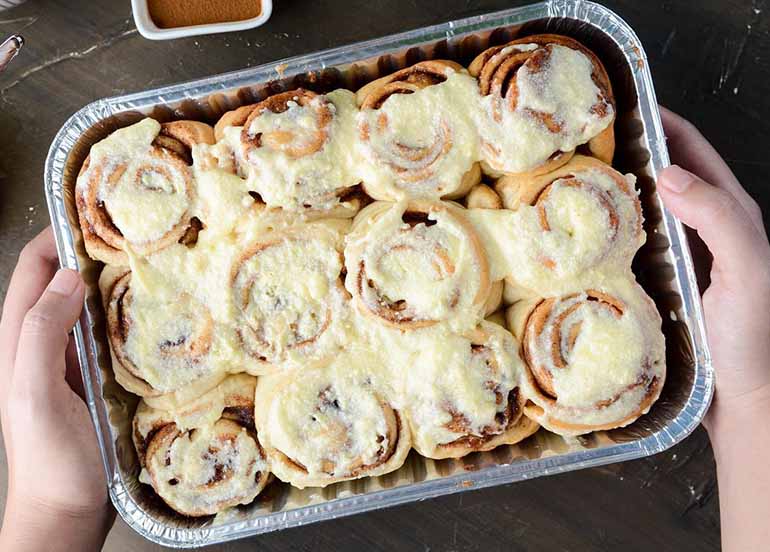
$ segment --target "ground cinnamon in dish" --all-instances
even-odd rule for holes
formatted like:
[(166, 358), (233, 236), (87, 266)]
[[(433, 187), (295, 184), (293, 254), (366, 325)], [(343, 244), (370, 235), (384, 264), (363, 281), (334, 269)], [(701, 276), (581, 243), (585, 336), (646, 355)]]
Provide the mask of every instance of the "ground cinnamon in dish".
[(150, 16), (154, 23), (160, 28), (170, 28), (240, 21), (255, 18), (261, 13), (261, 0), (218, 0), (214, 2), (207, 0), (148, 0), (147, 4)]

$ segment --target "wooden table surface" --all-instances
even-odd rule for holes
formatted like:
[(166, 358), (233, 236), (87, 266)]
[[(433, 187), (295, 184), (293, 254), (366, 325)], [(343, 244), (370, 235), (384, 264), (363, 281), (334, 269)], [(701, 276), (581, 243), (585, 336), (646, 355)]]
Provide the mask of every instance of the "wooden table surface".
[[(262, 28), (245, 32), (161, 42), (146, 41), (135, 30), (128, 1), (29, 0), (26, 4), (0, 14), (0, 36), (22, 31), (28, 42), (22, 54), (0, 78), (0, 293), (3, 297), (21, 246), (49, 223), (41, 182), (44, 159), (51, 139), (68, 115), (94, 99), (202, 77), (414, 28), (527, 3), (508, 0), (467, 0), (446, 2), (403, 0), (309, 1), (277, 0), (272, 19)], [(222, 546), (218, 550), (419, 550), (673, 550), (706, 551), (719, 549), (719, 518), (714, 460), (706, 433), (701, 428), (678, 446), (652, 458), (446, 497), (304, 527)], [(621, 0), (605, 2), (635, 28), (645, 46), (653, 72), (659, 101), (693, 120), (722, 153), (745, 186), (764, 208), (766, 220), (770, 211), (770, 159), (766, 156), (770, 125), (762, 117), (770, 106), (770, 27), (764, 1), (712, 0), (689, 2)], [(104, 549), (111, 551), (160, 550), (117, 521)], [(0, 492), (5, 493), (6, 474), (3, 468)]]

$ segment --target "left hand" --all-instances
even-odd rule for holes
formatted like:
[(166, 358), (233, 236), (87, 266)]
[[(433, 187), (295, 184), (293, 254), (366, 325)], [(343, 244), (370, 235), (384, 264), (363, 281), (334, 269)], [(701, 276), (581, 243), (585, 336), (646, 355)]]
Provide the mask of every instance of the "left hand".
[(0, 548), (32, 550), (45, 549), (94, 549), (100, 547), (114, 516), (110, 508), (104, 471), (94, 429), (86, 405), (76, 391), (83, 389), (70, 331), (81, 313), (84, 299), (84, 283), (76, 271), (65, 269), (57, 270), (58, 262), (52, 231), (49, 227), (31, 241), (22, 251), (5, 298), (0, 326), (0, 417), (9, 469), (9, 487), (3, 529), (0, 535)]

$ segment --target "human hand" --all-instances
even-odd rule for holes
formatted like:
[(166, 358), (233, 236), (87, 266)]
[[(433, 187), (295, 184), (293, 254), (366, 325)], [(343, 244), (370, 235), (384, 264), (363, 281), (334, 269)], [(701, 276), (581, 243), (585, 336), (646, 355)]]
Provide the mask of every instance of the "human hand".
[(741, 436), (743, 432), (736, 432), (737, 428), (764, 418), (770, 411), (770, 248), (758, 205), (746, 192), (717, 152), (692, 124), (668, 110), (660, 108), (672, 159), (680, 165), (668, 167), (661, 172), (658, 182), (658, 190), (667, 208), (685, 224), (695, 230), (713, 255), (710, 285), (703, 295), (703, 305), (709, 344), (716, 373), (716, 395), (705, 424), (716, 449), (732, 435)]
[(83, 390), (72, 340), (68, 334), (79, 317), (84, 299), (84, 285), (78, 273), (67, 269), (56, 270), (59, 263), (50, 226), (30, 242), (22, 251), (6, 295), (0, 327), (0, 417), (9, 469), (9, 489), (0, 543), (2, 549), (44, 550), (99, 549), (113, 518), (108, 499), (106, 482), (95, 433), (86, 405), (74, 390)]

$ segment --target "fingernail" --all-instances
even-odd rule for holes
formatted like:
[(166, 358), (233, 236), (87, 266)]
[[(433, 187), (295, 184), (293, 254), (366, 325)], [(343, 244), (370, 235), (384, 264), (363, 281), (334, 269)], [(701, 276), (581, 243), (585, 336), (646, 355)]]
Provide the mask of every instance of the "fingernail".
[(660, 184), (665, 188), (676, 193), (682, 193), (686, 191), (694, 180), (694, 176), (687, 171), (676, 165), (673, 165), (667, 169), (660, 180)]
[(60, 294), (60, 295), (69, 296), (73, 294), (77, 288), (80, 282), (80, 276), (76, 271), (69, 269), (60, 269), (55, 274), (48, 287), (49, 291)]

